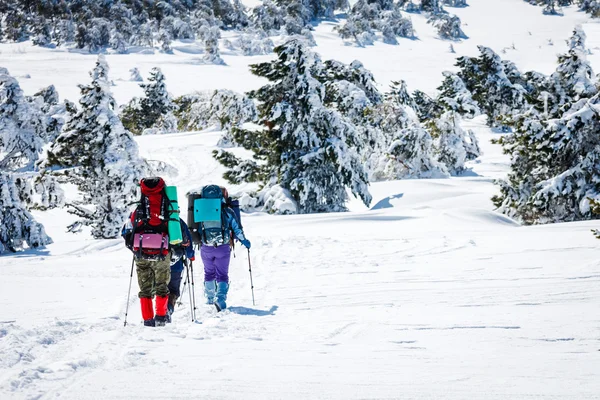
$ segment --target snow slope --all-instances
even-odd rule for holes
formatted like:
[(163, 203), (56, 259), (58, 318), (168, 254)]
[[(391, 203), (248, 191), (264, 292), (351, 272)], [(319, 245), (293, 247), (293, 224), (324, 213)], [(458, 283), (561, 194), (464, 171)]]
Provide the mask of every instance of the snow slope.
[[(489, 199), (496, 191), (492, 181), (507, 174), (507, 158), (489, 140), (494, 136), (479, 119), (465, 124), (477, 131), (484, 153), (469, 176), (444, 180), (381, 182), (371, 185), (374, 200), (370, 209), (353, 200), (350, 213), (296, 216), (244, 215), (244, 225), (253, 245), (251, 253), (256, 305), (252, 304), (246, 252), (238, 248), (231, 267), (230, 309), (217, 315), (211, 307), (199, 305), (198, 323), (191, 323), (187, 291), (171, 325), (163, 329), (142, 328), (134, 276), (128, 326), (123, 326), (132, 256), (118, 240), (99, 241), (63, 232), (71, 217), (62, 210), (35, 214), (56, 242), (45, 250), (0, 257), (0, 399), (241, 399), (600, 399), (600, 265), (597, 240), (588, 231), (598, 226), (591, 222), (522, 227), (494, 211)], [(565, 17), (549, 17), (521, 0), (470, 0), (471, 8), (453, 9), (463, 20), (469, 40), (454, 44), (457, 54), (446, 53), (450, 42), (439, 41), (420, 15), (413, 16), (419, 39), (390, 46), (379, 43), (369, 48), (345, 47), (326, 22), (316, 27), (317, 49), (324, 57), (348, 61), (358, 58), (373, 71), (382, 88), (391, 80), (406, 79), (411, 87), (431, 91), (441, 82), (441, 71), (452, 67), (456, 55), (475, 54), (477, 43), (499, 50), (516, 44), (503, 55), (522, 68), (549, 72), (574, 23), (589, 21), (585, 15), (568, 9)], [(204, 88), (229, 88), (241, 92), (261, 84), (246, 68), (247, 64), (270, 58), (224, 55), (228, 67), (199, 65), (200, 49), (183, 42), (173, 54), (108, 55), (117, 98), (121, 103), (140, 92), (135, 83), (125, 81), (128, 69), (138, 65), (144, 75), (157, 64), (165, 71), (170, 91), (177, 95)], [(1, 44), (1, 64), (18, 77), (30, 73), (31, 79), (18, 79), (27, 94), (53, 82), (61, 95), (75, 101), (78, 97), (77, 83), (85, 83), (96, 56), (58, 49), (42, 49), (23, 44)], [(180, 193), (209, 182), (222, 183), (222, 168), (209, 155), (219, 139), (218, 131), (138, 138), (144, 157), (167, 162), (178, 171), (168, 181), (179, 186)], [(600, 24), (585, 24), (593, 65), (600, 71)], [(201, 302), (202, 267), (195, 265), (196, 297)]]
[[(39, 216), (57, 243), (41, 254), (31, 252), (2, 258), (1, 281), (3, 311), (0, 320), (0, 399), (129, 399), (133, 398), (232, 399), (360, 399), (364, 398), (443, 399), (590, 399), (599, 398), (600, 265), (597, 242), (589, 232), (592, 223), (557, 224), (550, 226), (522, 227), (493, 211), (488, 199), (495, 190), (491, 182), (506, 160), (488, 140), (492, 135), (479, 120), (469, 123), (476, 128), (486, 154), (475, 167), (473, 176), (444, 180), (375, 183), (372, 211), (353, 203), (351, 213), (284, 217), (244, 215), (246, 230), (253, 243), (252, 256), (256, 306), (252, 305), (246, 252), (238, 249), (231, 265), (230, 309), (216, 315), (212, 307), (199, 305), (198, 323), (191, 323), (187, 292), (174, 316), (174, 323), (162, 330), (141, 327), (138, 300), (131, 296), (128, 327), (122, 327), (131, 257), (120, 240), (96, 241), (62, 233), (63, 216), (59, 211)], [(219, 136), (215, 133), (187, 134), (140, 139), (144, 154), (173, 164), (180, 172), (169, 180), (184, 190), (217, 179), (222, 170), (208, 157)], [(201, 300), (201, 267), (196, 264), (196, 297)]]

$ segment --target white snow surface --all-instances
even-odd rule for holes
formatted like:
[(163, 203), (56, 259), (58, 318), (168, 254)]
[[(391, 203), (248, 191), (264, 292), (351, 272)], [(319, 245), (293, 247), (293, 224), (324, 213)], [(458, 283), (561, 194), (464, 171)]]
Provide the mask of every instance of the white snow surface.
[[(484, 155), (468, 165), (473, 171), (461, 177), (441, 180), (411, 180), (375, 183), (370, 188), (374, 200), (370, 208), (352, 199), (349, 213), (282, 216), (243, 214), (246, 235), (252, 241), (251, 258), (256, 305), (252, 305), (247, 252), (239, 247), (230, 267), (229, 309), (217, 314), (212, 306), (202, 305), (202, 267), (199, 259), (194, 263), (198, 322), (191, 322), (188, 293), (183, 293), (183, 305), (176, 309), (173, 323), (164, 328), (143, 328), (134, 273), (127, 328), (123, 326), (132, 256), (120, 240), (91, 240), (87, 232), (75, 235), (64, 232), (73, 217), (62, 210), (33, 213), (56, 243), (42, 250), (0, 257), (0, 399), (519, 399), (600, 399), (600, 243), (589, 231), (598, 224), (586, 222), (523, 227), (494, 211), (490, 198), (497, 190), (492, 180), (506, 176), (509, 159), (489, 140), (495, 136), (479, 117), (462, 125), (476, 132)], [(316, 27), (317, 50), (324, 59), (361, 60), (383, 87), (391, 80), (406, 79), (411, 88), (431, 91), (441, 83), (443, 70), (451, 69), (456, 55), (475, 54), (478, 43), (498, 50), (516, 44), (501, 57), (515, 61), (520, 68), (550, 72), (574, 24), (589, 21), (585, 15), (567, 7), (564, 17), (550, 17), (521, 0), (469, 0), (470, 8), (448, 10), (460, 16), (469, 39), (453, 44), (458, 54), (446, 54), (449, 42), (439, 40), (422, 16), (411, 15), (420, 40), (400, 40), (398, 47), (377, 43), (366, 48), (345, 47), (327, 22)], [(227, 66), (203, 66), (193, 60), (201, 58), (189, 43), (174, 47), (176, 55), (152, 54), (108, 55), (115, 95), (121, 103), (142, 92), (135, 83), (126, 81), (129, 69), (138, 66), (145, 78), (152, 66), (160, 66), (167, 77), (168, 89), (178, 96), (195, 89), (226, 88), (242, 92), (262, 83), (245, 66), (272, 56), (244, 57), (223, 52)], [(53, 83), (63, 98), (79, 99), (76, 83), (87, 83), (96, 56), (58, 49), (44, 49), (22, 44), (0, 44), (1, 64), (15, 77), (31, 74), (31, 79), (18, 79), (26, 94)], [(141, 154), (151, 160), (162, 160), (178, 170), (166, 182), (177, 185), (183, 205), (185, 192), (207, 183), (226, 184), (221, 176), (225, 169), (211, 158), (221, 133), (204, 131), (137, 138)], [(600, 71), (600, 24), (586, 23), (592, 65)]]

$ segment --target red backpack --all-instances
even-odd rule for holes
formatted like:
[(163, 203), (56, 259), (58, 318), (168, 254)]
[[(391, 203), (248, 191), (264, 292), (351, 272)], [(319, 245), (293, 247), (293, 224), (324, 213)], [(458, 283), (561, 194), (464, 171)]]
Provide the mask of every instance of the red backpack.
[[(169, 250), (168, 241), (168, 224), (171, 206), (170, 202), (166, 195), (165, 188), (165, 183), (163, 179), (159, 177), (145, 178), (140, 181), (141, 195), (140, 203), (134, 212), (131, 216), (131, 220), (134, 232), (133, 250), (148, 256), (166, 256)], [(157, 249), (155, 245), (149, 247), (144, 245), (143, 240), (151, 237), (156, 238), (156, 235), (161, 235), (163, 243)], [(147, 243), (150, 244), (149, 238)]]

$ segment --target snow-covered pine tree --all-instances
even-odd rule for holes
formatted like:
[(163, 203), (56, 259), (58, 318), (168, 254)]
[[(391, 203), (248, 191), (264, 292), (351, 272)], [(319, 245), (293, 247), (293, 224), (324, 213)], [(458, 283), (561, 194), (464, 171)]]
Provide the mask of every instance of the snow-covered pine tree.
[(431, 15), (427, 22), (431, 24), (437, 28), (439, 36), (443, 39), (454, 40), (463, 39), (468, 38), (462, 30), (460, 17), (451, 14), (438, 12)]
[(228, 41), (226, 42), (229, 48), (234, 49), (240, 49), (243, 55), (248, 56), (269, 54), (273, 52), (274, 45), (272, 41), (263, 30), (250, 30), (240, 34), (240, 36), (233, 42)]
[(65, 194), (57, 178), (50, 174), (42, 174), (35, 179), (35, 192), (40, 195), (40, 202), (34, 205), (34, 208), (42, 210), (46, 210), (56, 208), (63, 208), (66, 202)]
[(481, 111), (478, 104), (472, 97), (471, 93), (467, 88), (462, 79), (456, 74), (452, 72), (445, 71), (443, 73), (444, 79), (441, 86), (438, 89), (439, 93), (436, 99), (436, 102), (441, 105), (444, 109), (457, 112), (462, 116), (466, 118), (472, 118), (481, 114)]
[(41, 112), (37, 107), (33, 107), (25, 98), (17, 80), (10, 75), (6, 69), (0, 67), (0, 170), (20, 171), (32, 170), (41, 153), (45, 133), (44, 118)]
[(271, 82), (250, 95), (259, 101), (259, 119), (264, 128), (259, 130), (233, 130), (236, 140), (254, 153), (254, 158), (260, 161), (260, 165), (255, 163), (256, 179), (267, 189), (278, 184), (290, 192), (301, 213), (344, 211), (347, 198), (346, 187), (368, 205), (372, 199), (368, 189), (368, 180), (356, 148), (357, 138), (356, 128), (337, 111), (327, 108), (324, 103), (326, 87), (315, 78), (323, 67), (318, 55), (307, 49), (300, 41), (292, 40), (274, 49), (278, 57), (275, 61), (252, 65), (251, 70), (255, 75), (267, 78)]
[[(585, 36), (580, 28), (576, 28), (571, 40), (568, 53), (560, 56), (556, 72), (536, 87), (534, 98), (540, 98), (539, 93), (546, 94), (545, 110), (541, 112), (528, 111), (513, 117), (514, 134), (501, 138), (506, 153), (512, 156), (510, 173), (507, 180), (499, 181), (501, 194), (493, 199), (500, 210), (527, 223), (541, 223), (598, 218), (591, 212), (590, 199), (598, 200), (600, 196), (599, 174), (600, 142), (597, 133), (600, 128), (600, 95), (598, 91), (598, 81), (585, 57)], [(538, 100), (537, 108), (541, 107)]]
[[(573, 34), (568, 41), (569, 48), (566, 54), (562, 54), (558, 56), (558, 65), (555, 72), (550, 77), (547, 90), (549, 96), (546, 103), (551, 102), (550, 107), (554, 115), (561, 110), (566, 111), (570, 108), (572, 104), (577, 102), (583, 98), (590, 98), (598, 91), (597, 87), (598, 81), (587, 58), (585, 43), (586, 36), (581, 26), (577, 26), (574, 30)], [(548, 103), (544, 107), (548, 109)]]
[(264, 0), (261, 5), (256, 6), (252, 10), (250, 18), (251, 23), (256, 29), (264, 31), (269, 35), (274, 35), (278, 33), (285, 24), (284, 17), (284, 11), (270, 0)]
[(143, 79), (138, 68), (136, 67), (133, 68), (129, 70), (130, 74), (130, 76), (129, 81), (138, 82), (143, 82)]
[(436, 119), (430, 124), (432, 132), (436, 139), (436, 145), (438, 156), (438, 161), (444, 164), (452, 175), (458, 175), (465, 171), (465, 163), (480, 156), (480, 150), (478, 142), (473, 132), (464, 130), (460, 125), (461, 119), (459, 114), (455, 111), (447, 111)]
[(499, 181), (501, 194), (492, 198), (501, 211), (528, 224), (568, 221), (596, 218), (591, 212), (590, 199), (600, 201), (600, 140), (597, 133), (600, 129), (600, 94), (588, 100), (581, 100), (559, 119), (543, 120), (528, 118), (526, 114), (517, 119), (516, 130), (511, 140), (504, 142), (505, 152), (512, 155), (511, 170), (507, 180)]
[(221, 36), (219, 28), (216, 26), (212, 26), (206, 25), (201, 31), (201, 37), (204, 42), (205, 49), (205, 53), (202, 59), (207, 63), (221, 65), (225, 64), (220, 55), (219, 44), (219, 40)]
[(413, 109), (413, 111), (417, 107), (415, 102), (408, 90), (407, 83), (403, 80), (398, 81), (392, 81), (390, 87), (390, 91), (386, 95), (386, 100), (394, 103), (401, 106), (407, 106)]
[(479, 104), (481, 109), (488, 117), (487, 122), (489, 126), (503, 126), (500, 117), (519, 113), (525, 105), (525, 91), (522, 86), (513, 84), (506, 75), (500, 57), (488, 47), (478, 46), (481, 55), (477, 59), (465, 56), (459, 58), (456, 65), (461, 69), (458, 75), (472, 94), (473, 99)]
[(434, 99), (427, 94), (419, 90), (415, 90), (412, 95), (412, 98), (416, 107), (415, 110), (416, 113), (420, 122), (424, 122), (435, 118), (442, 114), (444, 109), (442, 105), (435, 99)]
[(439, 13), (443, 12), (442, 1), (443, 0), (421, 0), (421, 10), (425, 12), (434, 13)]
[[(429, 132), (421, 125), (414, 109), (404, 103), (411, 101), (405, 96), (406, 89), (401, 83), (385, 95), (385, 100), (374, 112), (374, 125), (380, 127), (383, 133), (385, 150), (379, 158), (370, 178), (376, 181), (417, 178), (443, 178), (448, 176), (448, 172), (444, 165), (438, 162), (434, 153), (433, 141)], [(405, 88), (398, 91), (398, 87)]]
[(351, 9), (346, 23), (342, 26), (336, 29), (342, 39), (353, 39), (359, 46), (372, 45), (376, 38), (375, 31), (382, 31), (384, 42), (392, 44), (397, 44), (396, 37), (407, 37), (412, 38), (415, 34), (411, 20), (404, 17), (400, 11), (401, 7), (400, 3), (394, 5), (393, 1), (383, 0), (358, 0)]
[(32, 215), (25, 208), (20, 198), (19, 191), (16, 185), (14, 176), (10, 173), (4, 170), (0, 170), (0, 222), (0, 254), (4, 253), (8, 251), (13, 252), (23, 250), (25, 242), (29, 248), (39, 248), (52, 243), (52, 239), (46, 234), (43, 225), (35, 221)]
[(165, 77), (160, 68), (155, 67), (151, 70), (147, 85), (143, 83), (139, 85), (144, 91), (144, 97), (132, 99), (129, 104), (125, 106), (121, 115), (122, 122), (126, 129), (135, 134), (141, 134), (147, 129), (157, 129), (165, 133), (176, 131), (177, 125), (176, 120), (174, 125), (170, 122), (174, 119), (173, 112), (175, 106), (166, 88)]
[(80, 104), (81, 108), (66, 124), (62, 133), (47, 152), (46, 158), (41, 164), (46, 173), (56, 174), (65, 180), (76, 185), (83, 195), (82, 199), (69, 204), (69, 211), (80, 217), (79, 223), (92, 227), (92, 235), (96, 238), (116, 238), (126, 217), (129, 205), (137, 199), (137, 184), (142, 177), (149, 172), (146, 162), (139, 155), (137, 146), (131, 134), (123, 126), (114, 111), (115, 102), (110, 91), (108, 76), (109, 69), (104, 56), (100, 55), (91, 74), (92, 82), (88, 85), (80, 85), (81, 95)]
[(589, 14), (593, 17), (596, 18), (600, 18), (600, 1), (596, 0), (578, 0), (579, 5), (581, 10), (584, 11)]

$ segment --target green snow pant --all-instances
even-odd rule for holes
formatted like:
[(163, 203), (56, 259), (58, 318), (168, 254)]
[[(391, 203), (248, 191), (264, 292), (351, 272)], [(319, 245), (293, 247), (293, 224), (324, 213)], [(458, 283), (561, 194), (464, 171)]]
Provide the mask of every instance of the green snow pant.
[(164, 260), (152, 260), (136, 259), (136, 269), (140, 291), (138, 296), (141, 298), (151, 298), (155, 295), (160, 296), (167, 296), (169, 293), (168, 285), (170, 280), (170, 254), (168, 254)]

